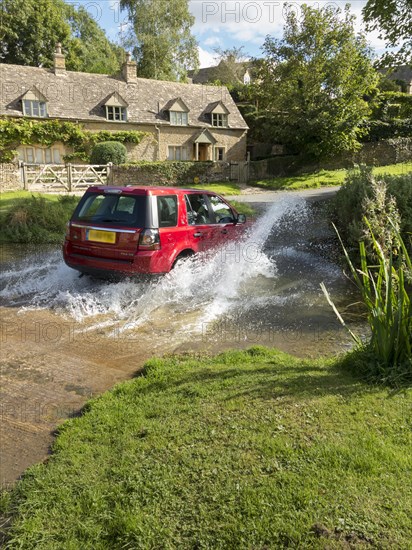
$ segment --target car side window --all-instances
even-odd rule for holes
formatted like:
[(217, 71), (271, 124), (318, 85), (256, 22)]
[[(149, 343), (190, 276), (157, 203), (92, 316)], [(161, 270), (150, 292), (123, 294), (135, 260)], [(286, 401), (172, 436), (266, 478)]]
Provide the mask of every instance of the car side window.
[(177, 224), (177, 196), (170, 195), (172, 196), (157, 196), (158, 213), (159, 227), (175, 227)]
[(191, 194), (189, 195), (185, 195), (186, 204), (187, 208), (188, 220), (188, 225), (196, 225), (211, 224), (215, 222), (212, 220), (210, 214), (207, 201), (205, 195), (201, 194)]
[(216, 219), (216, 223), (235, 223), (235, 217), (231, 208), (219, 197), (215, 195), (210, 195), (209, 198)]

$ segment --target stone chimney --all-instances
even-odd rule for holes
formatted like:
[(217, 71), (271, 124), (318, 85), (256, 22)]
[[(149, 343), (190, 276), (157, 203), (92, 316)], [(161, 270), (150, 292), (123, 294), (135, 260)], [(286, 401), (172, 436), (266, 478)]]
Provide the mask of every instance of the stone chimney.
[(137, 67), (136, 62), (132, 61), (131, 58), (131, 53), (127, 52), (126, 56), (126, 60), (122, 67), (122, 74), (124, 79), (127, 83), (136, 82), (137, 82)]
[(56, 75), (60, 74), (65, 73), (66, 69), (65, 62), (65, 56), (66, 55), (62, 54), (62, 50), (61, 43), (57, 43), (54, 55), (54, 65), (53, 70)]

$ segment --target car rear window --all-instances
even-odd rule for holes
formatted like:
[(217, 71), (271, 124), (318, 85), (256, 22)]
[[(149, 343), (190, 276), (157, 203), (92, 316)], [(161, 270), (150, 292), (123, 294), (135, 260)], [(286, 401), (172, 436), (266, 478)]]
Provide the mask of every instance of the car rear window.
[(112, 224), (142, 228), (146, 226), (147, 197), (143, 195), (125, 195), (119, 194), (89, 193), (84, 196), (77, 208), (72, 219), (76, 221), (97, 223), (102, 224)]

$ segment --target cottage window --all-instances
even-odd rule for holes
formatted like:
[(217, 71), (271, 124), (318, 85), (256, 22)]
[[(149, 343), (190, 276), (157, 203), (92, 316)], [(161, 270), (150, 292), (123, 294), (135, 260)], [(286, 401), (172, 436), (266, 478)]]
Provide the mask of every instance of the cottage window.
[(224, 161), (225, 157), (225, 148), (223, 147), (215, 147), (214, 153), (215, 151), (214, 160), (217, 161)]
[(169, 144), (168, 149), (168, 160), (175, 161), (184, 161), (188, 160), (188, 154), (187, 147), (171, 145), (171, 147)]
[(174, 111), (170, 111), (170, 121), (171, 125), (186, 126), (188, 125), (188, 113), (186, 112)]
[(61, 164), (60, 150), (56, 148), (29, 147), (25, 147), (19, 150), (19, 154), (20, 160), (29, 164)]
[(27, 116), (38, 117), (47, 117), (47, 113), (46, 102), (37, 100), (31, 100), (23, 99), (23, 114)]
[(219, 127), (227, 127), (228, 125), (228, 116), (227, 114), (219, 113), (212, 113), (212, 126)]
[(127, 112), (126, 107), (106, 105), (106, 116), (107, 120), (114, 121), (126, 122), (127, 120)]

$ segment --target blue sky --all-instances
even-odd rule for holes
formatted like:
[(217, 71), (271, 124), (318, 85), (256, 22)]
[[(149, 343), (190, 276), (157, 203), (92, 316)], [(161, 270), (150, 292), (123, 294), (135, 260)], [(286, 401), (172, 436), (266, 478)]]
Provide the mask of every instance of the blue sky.
[[(284, 21), (284, 11), (286, 2), (271, 0), (189, 0), (189, 7), (191, 12), (195, 17), (195, 24), (192, 31), (198, 41), (201, 66), (206, 67), (214, 64), (216, 55), (213, 48), (219, 47), (223, 49), (243, 46), (245, 53), (253, 57), (261, 56), (261, 47), (267, 34), (281, 38)], [(65, 0), (70, 4), (84, 6), (93, 18), (97, 20), (104, 29), (111, 40), (121, 43), (121, 31), (125, 33), (128, 23), (127, 13), (120, 11), (120, 0)], [(329, 1), (305, 1), (309, 5), (322, 7), (326, 5), (344, 7), (347, 3), (351, 5), (351, 10), (357, 17), (357, 30), (363, 30), (361, 12), (367, 0), (356, 0), (351, 2), (337, 0), (333, 2)], [(378, 53), (382, 53), (384, 45), (378, 37), (378, 33), (370, 33), (367, 37), (371, 45)], [(290, 9), (299, 10), (303, 2), (295, 1), (289, 1)]]

